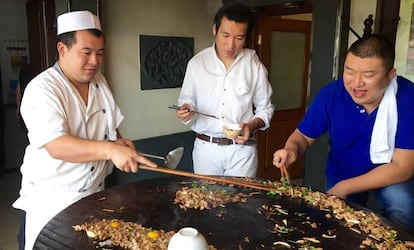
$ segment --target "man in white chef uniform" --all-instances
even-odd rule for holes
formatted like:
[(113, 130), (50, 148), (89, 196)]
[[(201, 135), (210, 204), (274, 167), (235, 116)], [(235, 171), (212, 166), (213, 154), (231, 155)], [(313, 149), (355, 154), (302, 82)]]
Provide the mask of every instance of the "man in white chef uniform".
[(28, 136), (30, 143), (27, 147), (21, 168), (22, 178), (20, 197), (13, 203), (14, 207), (25, 211), (25, 249), (32, 249), (39, 233), (51, 218), (69, 205), (82, 198), (103, 189), (105, 177), (112, 172), (113, 165), (124, 172), (137, 172), (139, 163), (155, 167), (155, 164), (139, 154), (130, 140), (122, 138), (117, 129), (123, 118), (104, 77), (98, 70), (103, 61), (104, 39), (99, 18), (88, 11), (76, 11), (63, 14), (57, 18), (57, 42), (58, 60), (54, 65), (38, 75), (27, 86), (21, 103), (21, 113), (28, 130)]

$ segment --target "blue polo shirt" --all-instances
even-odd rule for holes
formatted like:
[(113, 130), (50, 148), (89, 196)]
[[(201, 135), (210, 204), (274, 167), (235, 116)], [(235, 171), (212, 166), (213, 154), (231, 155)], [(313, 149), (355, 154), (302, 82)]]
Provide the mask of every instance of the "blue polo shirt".
[[(339, 79), (322, 88), (312, 103), (303, 119), (298, 127), (299, 131), (310, 138), (316, 138), (328, 131), (330, 139), (330, 146), (325, 173), (329, 184), (334, 185), (339, 181), (361, 175), (382, 164), (373, 164), (370, 159), (370, 155), (369, 151), (372, 131), (377, 113), (377, 107), (371, 114), (367, 114), (362, 106), (356, 104), (346, 90), (344, 86), (343, 79)], [(414, 84), (408, 80), (402, 77), (398, 77), (397, 81), (398, 85), (397, 99), (398, 121), (395, 143), (395, 148), (408, 149), (414, 149)]]

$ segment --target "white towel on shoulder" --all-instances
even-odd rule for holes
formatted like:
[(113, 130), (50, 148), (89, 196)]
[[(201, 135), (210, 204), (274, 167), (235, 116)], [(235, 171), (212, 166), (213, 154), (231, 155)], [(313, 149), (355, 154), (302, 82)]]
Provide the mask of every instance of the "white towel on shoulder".
[(371, 137), (370, 152), (370, 157), (372, 162), (376, 164), (383, 163), (387, 163), (391, 162), (395, 144), (395, 137), (397, 128), (398, 118), (396, 96), (398, 88), (397, 77), (394, 77), (385, 92), (382, 100), (378, 108), (377, 114), (372, 133)]

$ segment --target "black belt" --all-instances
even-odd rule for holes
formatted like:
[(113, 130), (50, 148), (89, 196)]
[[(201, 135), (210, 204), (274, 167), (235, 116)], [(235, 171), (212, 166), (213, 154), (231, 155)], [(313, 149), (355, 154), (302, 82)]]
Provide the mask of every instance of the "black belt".
[[(205, 141), (218, 144), (219, 145), (228, 145), (237, 144), (234, 140), (226, 138), (216, 137), (211, 137), (207, 135), (203, 134), (199, 134), (197, 133), (196, 137), (204, 141)], [(246, 143), (242, 145), (247, 145), (251, 146), (252, 145), (256, 145), (256, 143), (253, 139), (249, 139), (249, 140), (245, 142)]]

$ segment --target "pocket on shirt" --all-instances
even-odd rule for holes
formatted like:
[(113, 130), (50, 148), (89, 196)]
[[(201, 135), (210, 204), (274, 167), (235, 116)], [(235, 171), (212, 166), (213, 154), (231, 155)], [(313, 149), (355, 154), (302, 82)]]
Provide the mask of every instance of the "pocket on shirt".
[(239, 96), (240, 96), (244, 95), (248, 93), (250, 89), (248, 86), (237, 86), (235, 90), (235, 93)]

